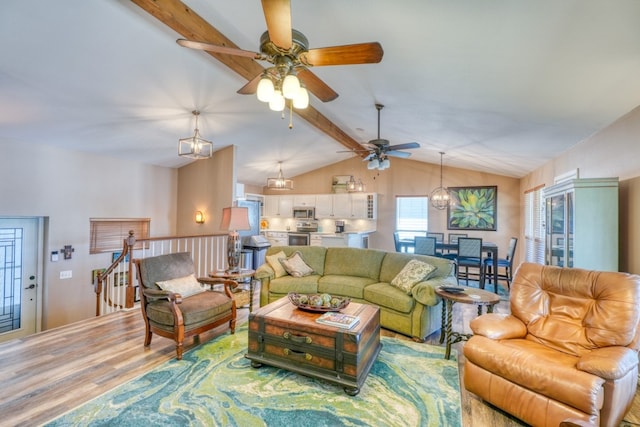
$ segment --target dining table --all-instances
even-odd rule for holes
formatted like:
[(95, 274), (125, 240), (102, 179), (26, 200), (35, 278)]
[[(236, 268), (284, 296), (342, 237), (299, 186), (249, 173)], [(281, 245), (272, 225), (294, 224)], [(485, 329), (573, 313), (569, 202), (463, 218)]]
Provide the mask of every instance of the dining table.
[[(483, 241), (482, 246), (482, 251), (494, 259), (498, 259), (498, 246), (496, 243)], [(436, 241), (436, 250), (444, 250), (453, 253), (457, 252), (458, 247), (458, 243), (451, 243)], [(409, 252), (411, 248), (415, 248), (415, 239), (400, 239), (399, 243), (402, 251), (405, 252)], [(493, 267), (492, 272), (494, 283), (498, 283), (498, 269)]]

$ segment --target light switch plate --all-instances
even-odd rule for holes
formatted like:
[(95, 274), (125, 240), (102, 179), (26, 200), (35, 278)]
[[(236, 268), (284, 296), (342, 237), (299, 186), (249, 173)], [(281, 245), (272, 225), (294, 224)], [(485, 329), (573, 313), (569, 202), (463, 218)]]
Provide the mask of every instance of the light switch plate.
[(60, 279), (68, 279), (72, 278), (72, 272), (71, 270), (67, 270), (65, 271), (61, 271), (60, 274)]

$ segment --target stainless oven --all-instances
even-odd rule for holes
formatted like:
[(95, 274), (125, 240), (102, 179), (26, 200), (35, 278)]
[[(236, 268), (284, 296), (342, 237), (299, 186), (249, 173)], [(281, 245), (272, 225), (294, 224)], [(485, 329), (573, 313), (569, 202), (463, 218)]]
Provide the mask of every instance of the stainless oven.
[(310, 245), (310, 233), (302, 232), (288, 232), (288, 246), (306, 246)]

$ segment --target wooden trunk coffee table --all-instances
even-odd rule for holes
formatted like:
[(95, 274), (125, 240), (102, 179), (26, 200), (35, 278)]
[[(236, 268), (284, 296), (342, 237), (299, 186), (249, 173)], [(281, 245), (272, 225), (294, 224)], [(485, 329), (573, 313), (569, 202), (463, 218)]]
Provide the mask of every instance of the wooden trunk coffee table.
[(286, 297), (258, 309), (249, 315), (248, 353), (244, 356), (252, 361), (251, 365), (255, 368), (265, 364), (334, 383), (343, 386), (346, 393), (350, 395), (358, 394), (381, 348), (380, 337), (380, 312), (377, 306), (355, 303), (351, 303), (340, 312), (358, 316), (360, 322), (350, 329), (346, 329), (320, 324), (315, 321), (322, 313), (308, 312), (297, 308)]

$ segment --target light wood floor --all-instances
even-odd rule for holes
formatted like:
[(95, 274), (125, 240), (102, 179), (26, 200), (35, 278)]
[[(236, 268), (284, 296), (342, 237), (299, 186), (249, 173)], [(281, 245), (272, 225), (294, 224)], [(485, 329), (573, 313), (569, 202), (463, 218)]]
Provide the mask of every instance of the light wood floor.
[[(176, 356), (173, 341), (155, 336), (150, 347), (146, 349), (142, 346), (144, 325), (139, 309), (96, 318), (40, 333), (29, 337), (0, 344), (0, 425), (14, 426), (21, 425), (39, 425), (149, 370)], [(464, 427), (508, 427), (525, 425), (466, 392), (461, 383), (463, 422)], [(454, 308), (455, 330), (465, 330), (469, 320), (476, 315), (475, 305), (456, 304)], [(640, 393), (634, 401), (634, 406), (621, 425), (626, 426), (640, 425)], [(223, 327), (200, 336), (202, 343), (226, 331)], [(238, 309), (238, 324), (244, 322), (248, 315), (248, 309)], [(497, 312), (509, 310), (506, 302), (502, 302), (496, 307)], [(438, 345), (439, 334), (434, 334), (426, 342)], [(383, 335), (405, 339), (409, 338), (384, 330)], [(184, 348), (189, 349), (198, 343), (188, 338)], [(461, 355), (459, 363), (462, 379), (463, 359)], [(453, 347), (459, 351), (463, 348), (461, 342)]]

